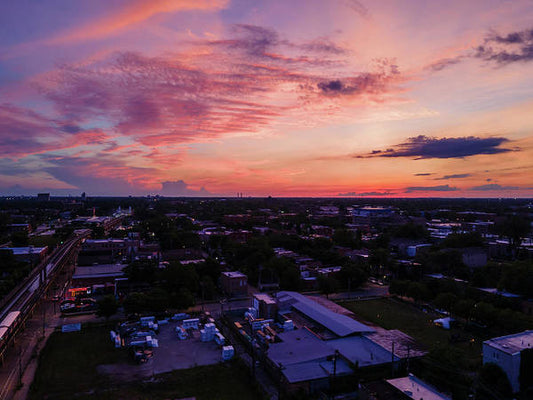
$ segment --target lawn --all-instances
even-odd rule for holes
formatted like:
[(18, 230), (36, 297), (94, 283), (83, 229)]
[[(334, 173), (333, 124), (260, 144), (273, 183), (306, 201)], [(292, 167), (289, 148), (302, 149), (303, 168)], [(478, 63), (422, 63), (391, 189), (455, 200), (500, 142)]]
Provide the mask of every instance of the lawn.
[[(475, 370), (481, 362), (482, 341), (488, 338), (479, 336), (460, 328), (453, 328), (449, 331), (434, 325), (433, 320), (440, 317), (436, 314), (424, 312), (411, 304), (393, 299), (378, 299), (374, 300), (342, 302), (342, 305), (353, 312), (362, 319), (373, 323), (387, 329), (397, 329), (411, 336), (429, 350), (435, 352), (443, 353), (457, 359), (461, 367), (470, 370)], [(449, 342), (453, 334), (461, 340), (454, 343)], [(474, 338), (474, 343), (469, 341)]]
[(98, 396), (103, 399), (162, 399), (194, 397), (198, 400), (232, 400), (237, 399), (249, 400), (264, 399), (263, 394), (253, 382), (246, 368), (237, 361), (233, 361), (228, 363), (192, 368), (193, 369), (175, 371), (157, 376), (155, 382), (132, 385), (106, 393), (106, 396)]
[(97, 373), (96, 368), (99, 364), (120, 363), (128, 362), (127, 352), (113, 347), (109, 337), (109, 328), (100, 327), (96, 328), (85, 328), (80, 332), (62, 333), (57, 331), (51, 335), (39, 358), (39, 363), (30, 394), (30, 398), (41, 399), (47, 395), (52, 395), (52, 399), (58, 394), (60, 399), (65, 395), (75, 392), (82, 392), (89, 391), (96, 387), (104, 386), (109, 383), (107, 379)]
[(163, 399), (195, 397), (199, 400), (206, 399), (234, 399), (237, 393), (239, 399), (262, 399), (262, 394), (251, 381), (246, 368), (236, 361), (227, 363), (176, 371), (155, 376), (151, 381), (126, 383), (113, 381), (97, 372), (97, 365), (130, 362), (126, 350), (113, 348), (109, 336), (109, 328), (99, 327), (72, 333), (54, 333), (49, 339), (39, 358), (39, 364), (30, 393), (30, 399), (70, 399), (74, 397), (78, 399)]
[(435, 315), (423, 312), (414, 306), (390, 299), (376, 299), (378, 300), (357, 301), (345, 302), (341, 305), (352, 311), (359, 317), (387, 329), (398, 329), (410, 335), (422, 344), (429, 349), (436, 343), (448, 343), (449, 331), (446, 331), (433, 325), (433, 320), (440, 317)]

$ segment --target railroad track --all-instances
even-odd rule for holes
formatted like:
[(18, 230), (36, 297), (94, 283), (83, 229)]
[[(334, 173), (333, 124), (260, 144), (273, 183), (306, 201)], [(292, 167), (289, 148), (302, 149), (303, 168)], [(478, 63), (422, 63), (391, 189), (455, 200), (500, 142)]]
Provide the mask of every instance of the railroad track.
[[(12, 341), (21, 329), (28, 316), (41, 298), (43, 297), (58, 271), (65, 265), (74, 254), (74, 251), (82, 240), (90, 234), (90, 230), (88, 230), (68, 239), (62, 246), (58, 248), (46, 259), (35, 268), (31, 272), (11, 293), (2, 300), (0, 307), (0, 325), (4, 328), (0, 332), (0, 360), (2, 360), (8, 344)], [(14, 320), (12, 317), (14, 313), (18, 313)]]

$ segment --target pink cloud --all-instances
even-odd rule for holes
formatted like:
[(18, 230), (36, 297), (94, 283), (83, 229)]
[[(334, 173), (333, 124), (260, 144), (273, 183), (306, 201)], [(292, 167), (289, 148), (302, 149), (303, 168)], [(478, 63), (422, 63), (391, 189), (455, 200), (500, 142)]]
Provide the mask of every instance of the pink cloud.
[[(188, 53), (150, 57), (135, 53), (116, 53), (107, 58), (88, 65), (64, 65), (39, 81), (39, 85), (48, 98), (56, 105), (58, 112), (74, 119), (87, 120), (97, 118), (109, 121), (117, 134), (126, 135), (145, 145), (161, 145), (213, 139), (228, 134), (257, 131), (273, 123), (279, 117), (290, 114), (304, 103), (321, 104), (326, 97), (340, 104), (362, 101), (385, 101), (387, 94), (400, 91), (398, 85), (403, 79), (396, 65), (388, 60), (382, 60), (371, 70), (347, 75), (341, 72), (345, 65), (344, 61), (329, 57), (343, 55), (342, 50), (324, 39), (317, 43), (293, 43), (281, 38), (277, 32), (271, 29), (248, 25), (238, 25), (229, 39), (197, 41), (195, 48)], [(283, 94), (283, 101), (276, 100)], [(324, 70), (325, 63), (331, 66)]]
[(29, 155), (43, 153), (54, 150), (66, 149), (86, 145), (103, 144), (108, 140), (108, 136), (100, 130), (83, 130), (75, 125), (48, 118), (36, 112), (9, 104), (1, 104), (0, 109), (0, 152), (10, 158), (15, 159)]

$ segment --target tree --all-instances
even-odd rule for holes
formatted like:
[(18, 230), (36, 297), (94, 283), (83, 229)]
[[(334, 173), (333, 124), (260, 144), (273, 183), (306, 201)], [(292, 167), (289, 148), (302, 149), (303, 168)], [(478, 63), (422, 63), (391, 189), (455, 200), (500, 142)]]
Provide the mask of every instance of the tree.
[(215, 298), (217, 293), (217, 288), (213, 281), (211, 277), (207, 275), (206, 275), (202, 277), (200, 284), (200, 288), (202, 296), (202, 300), (207, 300), (205, 299), (211, 300)]
[(411, 282), (409, 285), (407, 292), (407, 296), (412, 298), (417, 302), (421, 301), (422, 300), (428, 300), (431, 296), (431, 294), (429, 290), (425, 284), (420, 282)]
[(208, 258), (203, 262), (196, 265), (196, 271), (199, 276), (203, 277), (208, 276), (211, 280), (214, 283), (218, 282), (220, 276), (221, 270), (220, 263), (212, 258)]
[(144, 312), (147, 308), (147, 296), (143, 293), (134, 292), (129, 294), (123, 302), (123, 306), (126, 312), (130, 314), (134, 314)]
[(177, 291), (179, 288), (184, 287), (188, 288), (193, 293), (198, 292), (200, 279), (193, 265), (182, 265), (177, 262), (172, 262), (162, 273), (162, 278), (165, 282), (165, 287), (168, 292)]
[(20, 247), (27, 246), (28, 244), (28, 233), (25, 231), (17, 231), (19, 232), (14, 232), (11, 236), (11, 240), (14, 247)]
[(482, 236), (477, 232), (471, 232), (467, 233), (453, 233), (449, 235), (445, 239), (442, 244), (443, 247), (455, 248), (476, 247), (483, 246), (484, 242)]
[(100, 317), (105, 317), (107, 320), (118, 311), (118, 303), (116, 299), (113, 295), (106, 295), (96, 303), (98, 307), (97, 314)]
[(300, 273), (299, 269), (293, 261), (285, 257), (273, 257), (264, 264), (262, 274), (263, 278), (268, 276), (268, 271), (270, 271), (272, 277), (275, 277), (275, 280), (279, 281), (280, 288), (283, 290), (299, 290), (301, 284)]
[(325, 294), (327, 298), (329, 298), (329, 294), (336, 292), (338, 287), (338, 281), (333, 277), (332, 277), (325, 275), (320, 275), (317, 280), (320, 291)]
[(391, 258), (389, 250), (385, 248), (375, 248), (371, 253), (369, 259), (369, 264), (371, 267), (373, 272), (380, 275), (386, 270), (388, 270), (391, 264)]
[(400, 296), (406, 296), (408, 291), (410, 282), (409, 281), (401, 280), (394, 280), (390, 283), (389, 288), (389, 293), (394, 294), (396, 294)]
[(153, 283), (156, 278), (156, 274), (158, 269), (156, 261), (150, 260), (139, 260), (131, 263), (126, 267), (123, 270), (126, 275), (130, 281), (135, 282)]
[(526, 261), (516, 261), (509, 265), (506, 265), (505, 268), (502, 268), (500, 281), (498, 283), (498, 288), (502, 289), (525, 296), (529, 296), (531, 293), (531, 289), (533, 286), (533, 262), (530, 260)]
[(187, 309), (195, 304), (194, 296), (189, 289), (185, 287), (181, 287), (178, 292), (171, 294), (171, 301), (173, 306), (179, 309)]
[(475, 303), (473, 300), (467, 299), (463, 299), (458, 301), (457, 301), (454, 308), (456, 314), (468, 319), (472, 316), (472, 314), (474, 307)]
[(159, 312), (164, 311), (170, 307), (170, 301), (168, 293), (164, 289), (160, 288), (154, 288), (148, 293), (147, 298), (147, 305), (149, 310)]
[(346, 229), (342, 228), (342, 229), (336, 229), (332, 238), (333, 240), (337, 245), (344, 246), (352, 248), (356, 248), (357, 246), (357, 242), (354, 236), (353, 232), (350, 231)]
[(435, 299), (434, 298), (434, 302), (435, 306), (441, 309), (451, 312), (454, 307), (454, 306), (457, 301), (457, 296), (452, 293), (446, 292), (444, 293), (439, 293)]
[(518, 249), (521, 244), (523, 238), (527, 236), (531, 228), (529, 219), (522, 216), (513, 215), (502, 222), (498, 224), (496, 228), (499, 234), (508, 238), (511, 250), (514, 258), (516, 257)]
[(395, 229), (394, 234), (395, 237), (403, 238), (416, 239), (424, 239), (429, 237), (429, 233), (426, 228), (423, 224), (416, 224), (412, 222), (409, 222), (403, 225), (402, 225)]
[(480, 383), (482, 384), (482, 388), (485, 387), (500, 396), (511, 397), (513, 393), (512, 388), (510, 384), (507, 376), (505, 372), (497, 365), (493, 363), (484, 364), (480, 371), (479, 376)]
[(360, 286), (366, 281), (367, 277), (367, 273), (359, 266), (354, 263), (351, 262), (344, 264), (341, 268), (340, 276), (343, 283), (346, 283), (348, 291), (354, 290)]
[(492, 325), (495, 321), (497, 317), (497, 310), (492, 304), (483, 302), (479, 302), (474, 306), (473, 313), (474, 318), (479, 321), (483, 323), (488, 325)]

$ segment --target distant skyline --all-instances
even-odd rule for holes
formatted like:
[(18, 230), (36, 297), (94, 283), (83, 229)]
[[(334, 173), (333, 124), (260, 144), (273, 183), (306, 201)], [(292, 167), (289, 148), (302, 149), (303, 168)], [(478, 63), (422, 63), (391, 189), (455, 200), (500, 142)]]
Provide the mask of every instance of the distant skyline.
[(533, 0), (408, 1), (301, 0), (175, 0), (125, 1), (21, 0), (3, 3), (0, 15), (0, 196), (49, 192), (53, 195), (100, 195), (233, 196), (242, 192), (244, 196), (471, 197), (533, 197)]

